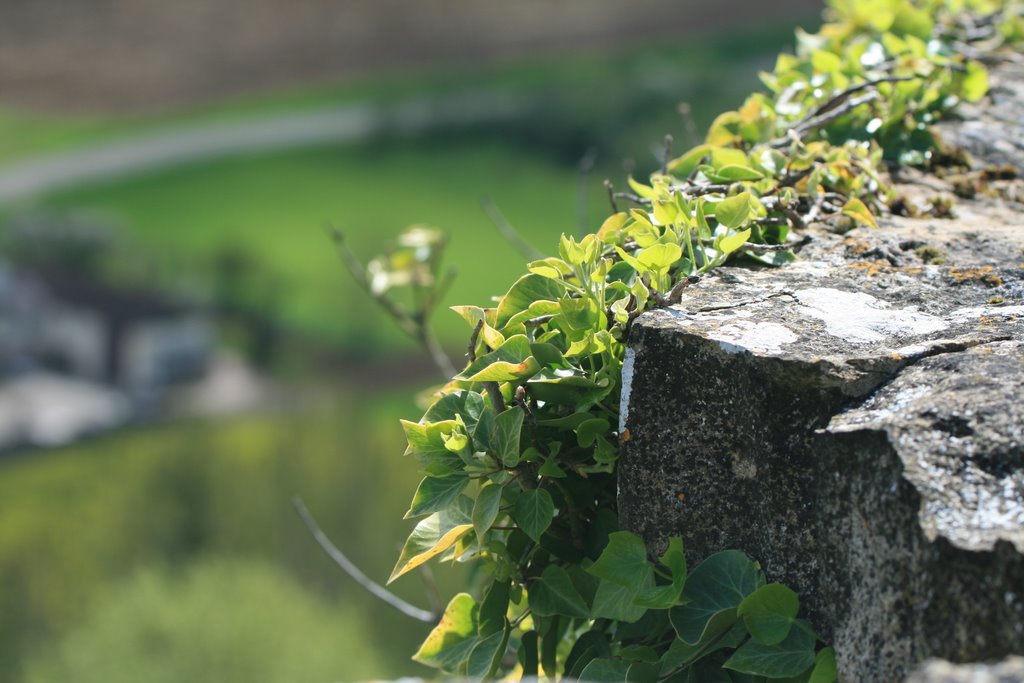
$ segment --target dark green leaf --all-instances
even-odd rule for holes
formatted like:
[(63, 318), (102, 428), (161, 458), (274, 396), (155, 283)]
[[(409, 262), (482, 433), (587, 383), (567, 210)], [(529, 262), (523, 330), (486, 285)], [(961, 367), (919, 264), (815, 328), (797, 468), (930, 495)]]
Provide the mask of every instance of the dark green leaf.
[(475, 501), (472, 513), (472, 522), (479, 541), (483, 543), (484, 535), (494, 522), (498, 514), (500, 506), (502, 493), (502, 487), (492, 482), (487, 482), (481, 488)]
[(580, 680), (589, 683), (622, 683), (626, 678), (631, 662), (618, 659), (601, 658), (592, 660), (582, 671), (579, 676)]
[(500, 660), (507, 646), (509, 632), (506, 628), (480, 639), (473, 648), (468, 657), (466, 674), (471, 677), (479, 679), (492, 677), (500, 664)]
[(415, 494), (409, 510), (405, 515), (406, 519), (439, 511), (449, 506), (461, 493), (465, 487), (468, 479), (461, 474), (439, 477), (427, 477), (422, 480)]
[(648, 566), (645, 574), (634, 578), (634, 584), (626, 586), (606, 580), (601, 580), (594, 599), (591, 615), (595, 618), (604, 618), (627, 622), (634, 622), (643, 617), (647, 609), (634, 603), (642, 591), (653, 586), (652, 569)]
[(492, 583), (485, 594), (479, 610), (479, 635), (485, 636), (504, 629), (506, 622), (506, 615), (510, 598), (510, 580), (496, 581)]
[(732, 550), (718, 553), (706, 559), (687, 578), (683, 594), (688, 603), (672, 611), (672, 621), (680, 637), (688, 643), (697, 643), (714, 632), (722, 632), (737, 620), (736, 610), (745, 598), (764, 583), (763, 576), (755, 564), (741, 552)]
[(523, 410), (518, 407), (514, 407), (499, 414), (495, 417), (492, 429), (490, 442), (491, 452), (507, 467), (514, 467), (519, 463), (520, 455), (520, 438), (525, 414)]
[(832, 647), (825, 647), (817, 653), (813, 670), (808, 683), (832, 683), (837, 680), (837, 669), (834, 651)]
[(743, 600), (738, 609), (738, 616), (742, 618), (752, 637), (764, 645), (772, 645), (782, 642), (786, 637), (799, 609), (799, 598), (790, 588), (777, 583), (773, 583), (761, 587)]
[(607, 635), (599, 631), (588, 631), (578, 638), (566, 658), (564, 665), (564, 674), (566, 678), (577, 679), (586, 665), (596, 658), (609, 656), (611, 653), (608, 641)]
[(654, 664), (646, 662), (635, 662), (630, 665), (625, 678), (626, 683), (656, 683), (658, 680), (658, 667)]
[(553, 518), (554, 506), (552, 498), (546, 490), (537, 488), (524, 491), (516, 498), (512, 513), (513, 518), (519, 527), (531, 538), (538, 542), (540, 538), (550, 525)]
[(585, 618), (589, 617), (590, 611), (581, 595), (577, 592), (569, 575), (562, 567), (555, 565), (549, 565), (538, 579), (531, 584), (528, 591), (529, 604), (533, 613), (540, 616), (566, 615), (570, 617)]
[(524, 678), (537, 676), (539, 660), (538, 657), (538, 635), (536, 631), (532, 630), (523, 634), (520, 647), (518, 654), (518, 658), (522, 669), (522, 677)]
[(797, 622), (783, 642), (769, 646), (752, 639), (743, 645), (729, 658), (723, 667), (743, 673), (778, 678), (797, 676), (813, 666), (815, 662), (814, 647), (816, 640), (806, 627)]
[(619, 531), (609, 535), (608, 544), (597, 561), (587, 570), (590, 574), (607, 581), (625, 586), (635, 586), (646, 576), (650, 576), (651, 568), (647, 558), (645, 545), (640, 537), (628, 531)]

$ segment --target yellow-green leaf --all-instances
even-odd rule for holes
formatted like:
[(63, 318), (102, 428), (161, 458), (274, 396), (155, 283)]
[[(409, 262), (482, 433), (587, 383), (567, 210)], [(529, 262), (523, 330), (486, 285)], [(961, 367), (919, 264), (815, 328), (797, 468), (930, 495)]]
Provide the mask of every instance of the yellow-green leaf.
[(477, 624), (479, 607), (474, 599), (468, 593), (459, 593), (451, 600), (438, 624), (427, 637), (413, 657), (414, 661), (446, 671), (455, 672), (460, 664), (466, 659), (478, 640), (477, 633)]
[(419, 522), (407, 540), (388, 582), (390, 583), (409, 571), (419, 566), (453, 546), (464, 534), (473, 528), (471, 520), (473, 501), (465, 496), (460, 496), (453, 505), (446, 509), (428, 516)]
[(846, 202), (841, 211), (841, 213), (859, 222), (870, 226), (878, 229), (878, 225), (873, 215), (861, 199), (853, 198)]
[(734, 252), (744, 245), (752, 234), (750, 228), (743, 231), (727, 235), (717, 242), (717, 248), (725, 254), (730, 254)]

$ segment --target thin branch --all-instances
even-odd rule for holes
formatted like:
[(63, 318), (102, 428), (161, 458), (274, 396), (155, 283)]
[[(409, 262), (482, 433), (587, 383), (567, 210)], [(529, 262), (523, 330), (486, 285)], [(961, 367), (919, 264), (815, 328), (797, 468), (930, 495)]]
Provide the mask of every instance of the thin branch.
[(875, 89), (860, 97), (852, 99), (818, 116), (812, 117), (804, 120), (788, 130), (786, 136), (771, 141), (768, 145), (774, 148), (780, 148), (801, 140), (802, 136), (808, 132), (820, 128), (845, 115), (854, 109), (877, 99), (881, 94)]
[(650, 200), (641, 197), (633, 193), (625, 192), (615, 192), (612, 196), (616, 199), (625, 199), (641, 206), (648, 206), (651, 204)]
[(857, 93), (877, 86), (883, 83), (900, 82), (914, 80), (921, 77), (916, 76), (888, 76), (867, 81), (848, 88), (838, 93), (807, 116), (807, 119), (812, 119), (830, 111)]
[(491, 198), (485, 196), (481, 198), (481, 206), (503, 238), (524, 257), (531, 261), (543, 259), (544, 255), (525, 240), (520, 234), (507, 220), (497, 207)]
[(301, 498), (295, 497), (292, 502), (295, 509), (307, 529), (319, 545), (334, 562), (365, 590), (409, 617), (427, 623), (435, 623), (440, 616), (433, 612), (419, 608), (403, 600), (369, 578), (337, 548), (315, 522)]
[(476, 324), (471, 335), (467, 350), (467, 356), (470, 363), (476, 362), (476, 347), (480, 333), (485, 323), (485, 321), (481, 319)]
[(382, 293), (373, 291), (370, 277), (361, 263), (345, 242), (344, 234), (333, 226), (328, 226), (328, 231), (334, 242), (344, 264), (359, 286), (394, 319), (406, 334), (414, 338), (419, 338), (419, 331), (416, 322), (389, 297)]
[(605, 179), (603, 184), (607, 192), (608, 197), (613, 214), (620, 213), (615, 199), (614, 185), (609, 179)]
[(344, 264), (357, 283), (385, 312), (389, 314), (406, 334), (419, 343), (427, 352), (445, 381), (457, 373), (456, 369), (427, 324), (427, 315), (432, 307), (442, 298), (454, 277), (454, 270), (449, 270), (429, 302), (425, 303), (421, 313), (417, 315), (412, 315), (406, 311), (385, 292), (374, 292), (370, 276), (356, 256), (347, 246), (343, 233), (333, 226), (328, 226), (328, 231), (334, 242)]

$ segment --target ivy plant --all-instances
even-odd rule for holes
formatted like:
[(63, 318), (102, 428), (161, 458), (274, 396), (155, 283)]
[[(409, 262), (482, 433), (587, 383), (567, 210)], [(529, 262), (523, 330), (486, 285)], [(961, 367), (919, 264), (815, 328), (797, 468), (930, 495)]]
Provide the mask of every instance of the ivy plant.
[[(875, 215), (887, 201), (886, 163), (927, 164), (938, 148), (928, 126), (963, 100), (978, 101), (989, 87), (986, 67), (1002, 45), (1024, 39), (1021, 3), (1014, 0), (832, 0), (829, 22), (817, 34), (798, 33), (795, 54), (782, 55), (762, 80), (768, 88), (713, 121), (704, 143), (664, 163), (660, 171), (612, 196), (613, 212), (593, 235), (560, 238), (556, 255), (533, 261), (493, 307), (454, 306), (471, 330), (467, 364), (437, 392), (421, 420), (403, 422), (408, 451), (424, 475), (406, 515), (418, 520), (395, 565), (392, 581), (432, 559), (474, 563), (476, 591), (456, 595), (413, 659), (448, 673), (485, 678), (544, 675), (595, 681), (797, 681), (827, 683), (836, 679), (835, 656), (800, 615), (800, 598), (787, 587), (769, 581), (756, 561), (736, 550), (722, 550), (688, 571), (682, 539), (675, 538), (653, 559), (641, 538), (617, 527), (615, 467), (620, 444), (629, 437), (619, 424), (621, 372), (629, 324), (639, 313), (678, 301), (685, 286), (731, 259), (777, 267), (794, 259), (791, 233), (815, 222), (876, 224)], [(375, 261), (375, 278), (400, 284), (399, 260)], [(436, 241), (417, 241), (417, 263), (437, 263), (428, 252)]]

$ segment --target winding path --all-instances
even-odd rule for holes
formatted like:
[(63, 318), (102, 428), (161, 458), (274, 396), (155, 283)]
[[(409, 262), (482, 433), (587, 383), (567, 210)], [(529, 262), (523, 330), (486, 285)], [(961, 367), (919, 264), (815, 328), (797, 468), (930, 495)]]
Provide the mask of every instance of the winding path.
[(0, 166), (0, 203), (30, 198), (72, 186), (105, 180), (176, 165), (244, 153), (270, 151), (333, 142), (353, 142), (386, 132), (412, 134), (443, 126), (460, 126), (513, 119), (526, 113), (536, 103), (521, 94), (506, 90), (480, 90), (439, 96), (411, 99), (389, 104), (356, 103), (251, 120), (221, 121), (138, 135)]

